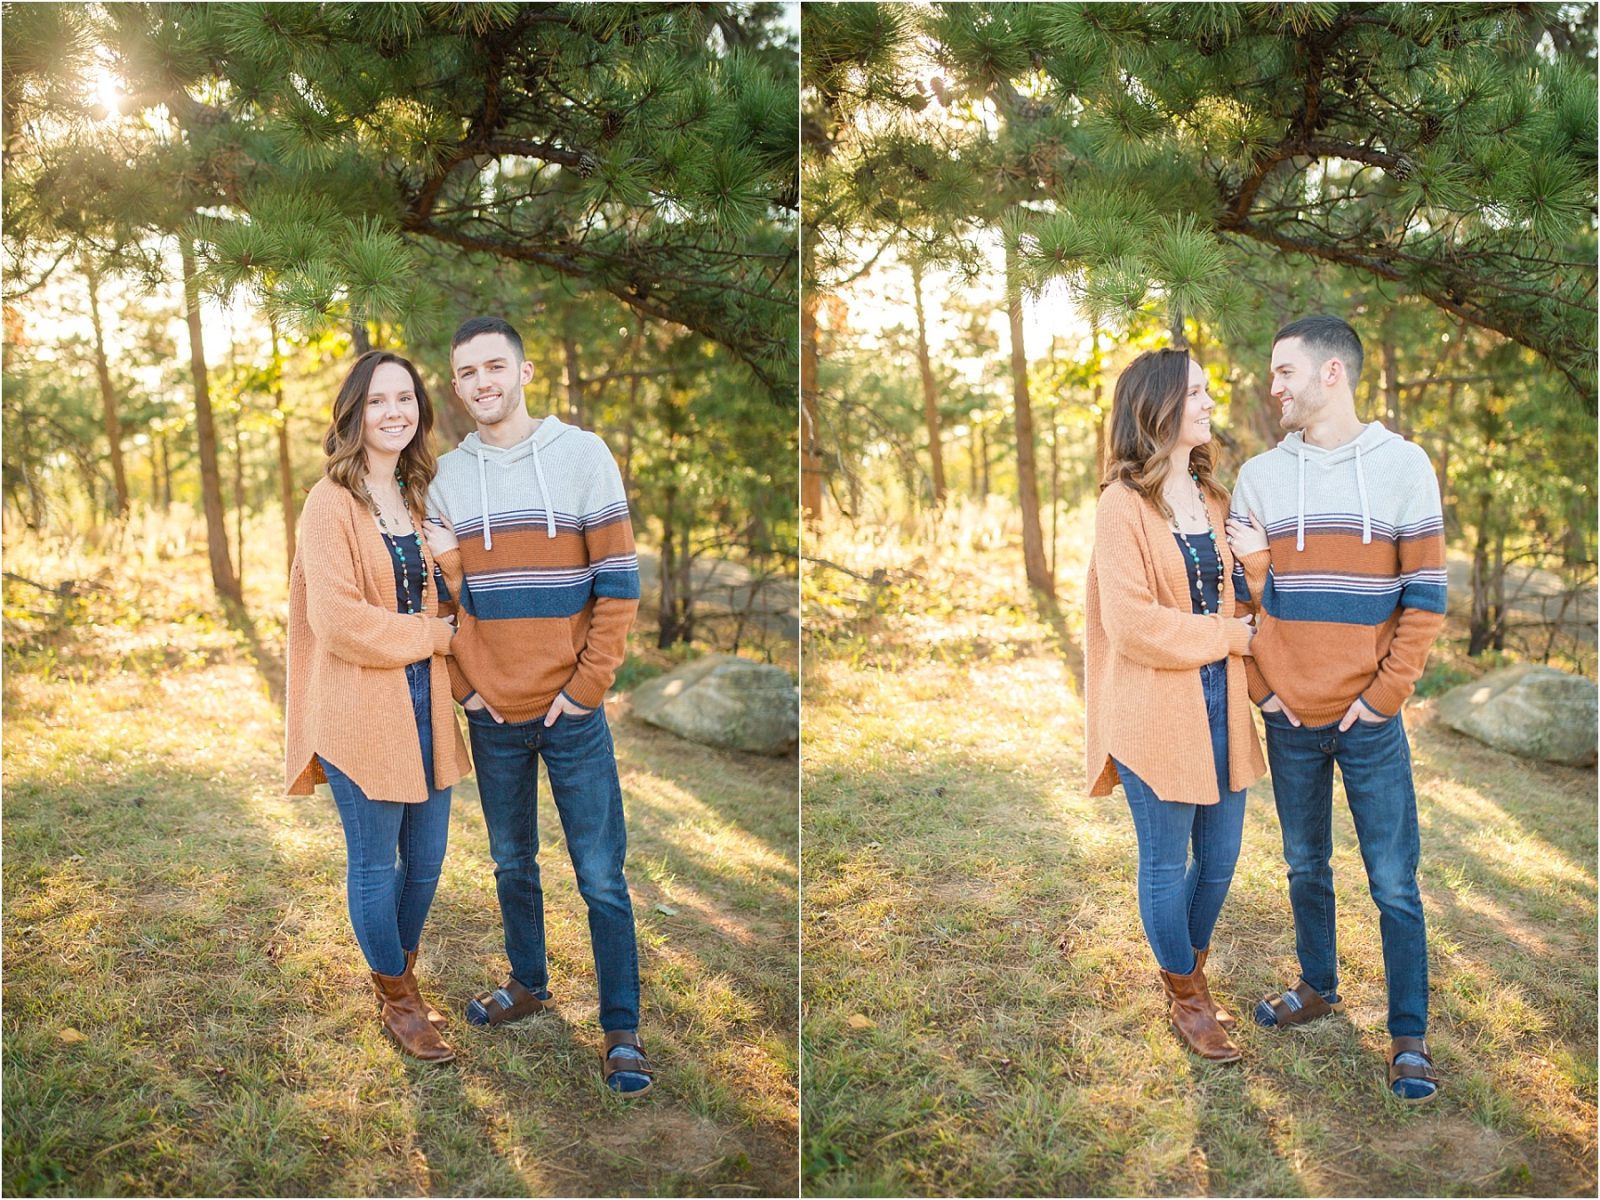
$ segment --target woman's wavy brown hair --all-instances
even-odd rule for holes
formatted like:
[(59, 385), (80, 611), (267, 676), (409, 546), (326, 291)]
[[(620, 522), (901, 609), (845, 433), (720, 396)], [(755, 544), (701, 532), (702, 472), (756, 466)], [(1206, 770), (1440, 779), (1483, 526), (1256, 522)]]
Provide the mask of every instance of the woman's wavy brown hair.
[(366, 400), (374, 370), (385, 363), (399, 364), (410, 374), (418, 403), (418, 422), (415, 434), (400, 454), (396, 469), (404, 485), (402, 494), (420, 534), (425, 514), (427, 492), (437, 472), (437, 460), (430, 444), (434, 415), (423, 381), (410, 361), (390, 351), (372, 350), (360, 356), (342, 383), (333, 404), (330, 425), (322, 444), (328, 457), (324, 466), (325, 475), (371, 505), (364, 481), (368, 469), (363, 438)]
[[(1170, 456), (1176, 443), (1188, 386), (1190, 355), (1182, 349), (1164, 349), (1142, 353), (1119, 375), (1114, 389), (1107, 467), (1100, 490), (1117, 482), (1124, 482), (1153, 504), (1169, 522), (1174, 516), (1161, 491), (1171, 467)], [(1189, 464), (1207, 493), (1226, 502), (1229, 494), (1215, 479), (1210, 445), (1201, 445), (1192, 449)]]

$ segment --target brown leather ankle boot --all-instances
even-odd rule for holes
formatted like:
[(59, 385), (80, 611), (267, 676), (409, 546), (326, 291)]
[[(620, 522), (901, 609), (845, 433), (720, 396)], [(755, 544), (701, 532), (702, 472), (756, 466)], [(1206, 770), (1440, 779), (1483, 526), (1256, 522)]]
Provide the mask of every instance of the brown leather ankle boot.
[[(1236, 1024), (1236, 1018), (1212, 997), (1215, 1020), (1226, 1030), (1231, 1030)], [(1203, 974), (1209, 951), (1208, 947), (1195, 949), (1196, 961), (1196, 971), (1202, 975), (1201, 983), (1209, 996), (1209, 988)]]
[[(447, 1018), (423, 997), (423, 1004), (428, 1020), (434, 1027), (442, 1032), (447, 1024)], [(419, 952), (418, 950), (405, 951), (406, 963), (404, 974), (415, 977), (415, 965)], [(383, 1002), (383, 995), (374, 974), (373, 989), (376, 1003), (381, 1014)]]
[(373, 971), (372, 980), (382, 999), (381, 1019), (385, 1030), (404, 1053), (427, 1062), (441, 1063), (453, 1060), (455, 1053), (429, 1021), (414, 977), (409, 971), (398, 976), (387, 976)]
[(1192, 974), (1180, 975), (1160, 969), (1159, 976), (1170, 1002), (1170, 1020), (1180, 1037), (1193, 1052), (1210, 1061), (1221, 1063), (1237, 1062), (1241, 1056), (1238, 1048), (1215, 1019), (1214, 1008), (1198, 964)]
[[(422, 1002), (429, 1023), (442, 1032), (446, 1025), (448, 1019), (424, 998)], [(415, 979), (415, 966), (419, 952), (418, 950), (406, 951), (406, 965), (405, 974)]]

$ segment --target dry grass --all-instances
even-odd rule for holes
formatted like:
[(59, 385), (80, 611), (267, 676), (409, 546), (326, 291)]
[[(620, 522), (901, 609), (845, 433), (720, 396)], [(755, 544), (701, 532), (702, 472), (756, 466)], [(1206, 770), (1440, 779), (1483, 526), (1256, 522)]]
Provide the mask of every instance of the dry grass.
[[(694, 747), (629, 718), (625, 697), (611, 707), (630, 825), (630, 875), (642, 944), (644, 1036), (663, 1072), (653, 1095), (631, 1105), (599, 1085), (594, 983), (586, 923), (548, 798), (542, 804), (550, 952), (559, 1013), (489, 1034), (452, 1024), (458, 1062), (434, 1069), (401, 1058), (381, 1036), (343, 901), (343, 841), (331, 802), (281, 796), (281, 588), (270, 543), (250, 565), (249, 614), (225, 615), (213, 604), (186, 522), (149, 518), (118, 546), (10, 541), (7, 570), (44, 584), (71, 577), (100, 585), (68, 603), (13, 580), (6, 587), (4, 1189), (7, 1194), (580, 1194), (793, 1195), (796, 1181), (795, 765)], [(423, 989), (449, 1014), (505, 971), (490, 861), (473, 785), (457, 788), (445, 871), (422, 951)], [(668, 663), (647, 649), (629, 667), (636, 678)]]
[[(1596, 1184), (1595, 774), (1517, 761), (1433, 724), (1425, 702), (1409, 710), (1423, 827), (1422, 881), (1433, 953), (1431, 1043), (1448, 1086), (1439, 1100), (1416, 1111), (1391, 1104), (1384, 1092), (1385, 1009), (1380, 942), (1347, 810), (1336, 797), (1339, 936), (1348, 1017), (1280, 1035), (1243, 1028), (1244, 1065), (1217, 1069), (1188, 1056), (1168, 1029), (1136, 906), (1134, 837), (1121, 795), (1091, 801), (1083, 795), (1079, 588), (1092, 523), (1081, 512), (1062, 542), (1060, 612), (1040, 612), (1027, 597), (1003, 512), (963, 509), (942, 528), (873, 535), (837, 529), (807, 550), (866, 579), (815, 566), (807, 571), (804, 781), (804, 1184), (808, 1194), (1123, 1195), (1593, 1195)], [(1255, 998), (1297, 975), (1276, 818), (1267, 781), (1251, 789), (1240, 867), (1214, 941), (1215, 990), (1246, 1019)]]

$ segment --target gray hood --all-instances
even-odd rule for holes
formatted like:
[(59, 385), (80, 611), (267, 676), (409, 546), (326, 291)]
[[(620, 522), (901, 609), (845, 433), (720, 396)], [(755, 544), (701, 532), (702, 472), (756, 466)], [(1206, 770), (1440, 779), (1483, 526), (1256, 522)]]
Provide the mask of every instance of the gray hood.
[(1324, 449), (1307, 443), (1300, 431), (1289, 433), (1274, 450), (1297, 458), (1298, 471), (1297, 528), (1296, 549), (1303, 552), (1305, 545), (1306, 489), (1305, 483), (1307, 470), (1337, 471), (1353, 469), (1360, 501), (1364, 544), (1371, 543), (1371, 516), (1363, 460), (1380, 447), (1392, 442), (1403, 443), (1404, 439), (1375, 420), (1366, 426), (1357, 438), (1336, 448)]
[(574, 427), (567, 425), (554, 416), (547, 416), (539, 420), (533, 433), (513, 446), (502, 448), (485, 444), (476, 432), (469, 434), (457, 448), (475, 459), (478, 469), (480, 504), (483, 523), (483, 545), (485, 550), (492, 549), (491, 515), (488, 499), (487, 472), (492, 469), (507, 471), (525, 471), (531, 468), (545, 513), (547, 534), (553, 540), (556, 536), (555, 514), (541, 459), (541, 452), (549, 449), (557, 440)]

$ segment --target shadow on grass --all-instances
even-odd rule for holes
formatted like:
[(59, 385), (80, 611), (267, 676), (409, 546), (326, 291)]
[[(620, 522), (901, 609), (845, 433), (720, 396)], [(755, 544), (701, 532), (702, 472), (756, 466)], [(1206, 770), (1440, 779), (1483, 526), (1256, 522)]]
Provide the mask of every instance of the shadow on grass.
[[(63, 749), (52, 762), (7, 759), (5, 838), (4, 1174), (6, 1194), (150, 1193), (229, 1194), (714, 1194), (793, 1194), (793, 1121), (771, 1080), (719, 1079), (706, 1045), (747, 1058), (784, 1014), (759, 1011), (724, 1026), (693, 1001), (724, 976), (780, 976), (788, 939), (755, 943), (736, 967), (700, 954), (721, 949), (714, 931), (684, 928), (663, 972), (647, 953), (646, 1005), (659, 1021), (645, 1036), (666, 1071), (653, 1096), (631, 1106), (601, 1088), (592, 1010), (579, 1005), (488, 1035), (467, 1029), (454, 1014), (504, 966), (486, 842), (469, 787), (458, 791), (444, 885), (424, 939), (423, 988), (451, 1017), (458, 1062), (436, 1069), (400, 1058), (382, 1037), (343, 903), (344, 854), (336, 815), (327, 799), (280, 800), (271, 761), (239, 761), (225, 736), (215, 768), (180, 765), (161, 749), (108, 745), (81, 731), (94, 752), (76, 761)], [(546, 855), (553, 965), (593, 996), (587, 930), (563, 855)], [(61, 734), (41, 707), (7, 732), (42, 740)], [(684, 872), (670, 831), (635, 844)], [(53, 723), (78, 715), (67, 705), (50, 707)], [(162, 688), (150, 681), (140, 703), (156, 704)]]
[(281, 711), (285, 703), (286, 670), (282, 655), (276, 644), (269, 646), (260, 636), (255, 619), (244, 604), (227, 598), (218, 599), (227, 624), (239, 637), (251, 663), (267, 685), (273, 707)]
[[(408, 1107), (418, 1155), (435, 1149), (425, 1131), (459, 1106), (460, 1077), (392, 1059), (378, 1040), (353, 945), (321, 946), (315, 933), (340, 935), (343, 852), (316, 831), (328, 817), (309, 801), (276, 831), (266, 830), (229, 782), (156, 767), (83, 782), (68, 797), (33, 780), (8, 780), (6, 825), (7, 965), (5, 1124), (7, 1194), (113, 1190), (209, 1193), (337, 1190), (358, 1165), (403, 1191), (406, 1177), (386, 1172), (384, 1147), (328, 1114), (329, 1101), (360, 1076), (426, 1083)], [(455, 1121), (455, 1136), (469, 1135), (471, 1154), (488, 1163), (500, 1157), (488, 1129)]]
[(1071, 632), (1059, 601), (1034, 591), (1032, 595), (1040, 618), (1050, 632), (1055, 651), (1069, 673), (1076, 697), (1085, 696), (1085, 661), (1083, 649)]
[[(1450, 1087), (1428, 1112), (1401, 1112), (1383, 1097), (1384, 998), (1376, 918), (1345, 814), (1336, 840), (1341, 942), (1353, 1018), (1279, 1035), (1243, 1028), (1246, 1063), (1224, 1072), (1189, 1059), (1169, 1033), (1136, 911), (1134, 838), (1120, 797), (1081, 799), (1077, 784), (919, 741), (913, 756), (884, 749), (872, 770), (848, 770), (809, 758), (806, 786), (806, 1105), (803, 1169), (807, 1194), (954, 1192), (966, 1194), (1239, 1194), (1588, 1193), (1594, 1188), (1592, 1087), (1580, 1064), (1594, 1049), (1592, 904), (1555, 916), (1591, 940), (1574, 954), (1542, 956), (1516, 940), (1470, 956), (1443, 955), (1435, 970), (1435, 1038)], [(1269, 788), (1252, 790), (1241, 867), (1213, 943), (1218, 991), (1247, 1023), (1252, 998), (1293, 979), (1293, 936)], [(1545, 1103), (1537, 1088), (1517, 1087), (1518, 1052), (1539, 1046), (1570, 1051), (1577, 1077), (1548, 1081), (1560, 1093)], [(1471, 829), (1430, 804), (1435, 828), (1424, 835), (1424, 867), (1483, 856)], [(1436, 885), (1429, 890), (1434, 939), (1470, 941), (1483, 919)], [(1587, 875), (1565, 846), (1586, 837), (1541, 816), (1542, 852)], [(1543, 897), (1539, 885), (1485, 864), (1500, 892), (1530, 907)], [(1351, 1156), (1350, 1148), (1373, 1140), (1373, 1124), (1405, 1133), (1389, 1155)], [(1522, 1030), (1495, 1028), (1494, 997), (1516, 996), (1527, 1011)], [(818, 747), (830, 736), (816, 721)]]

